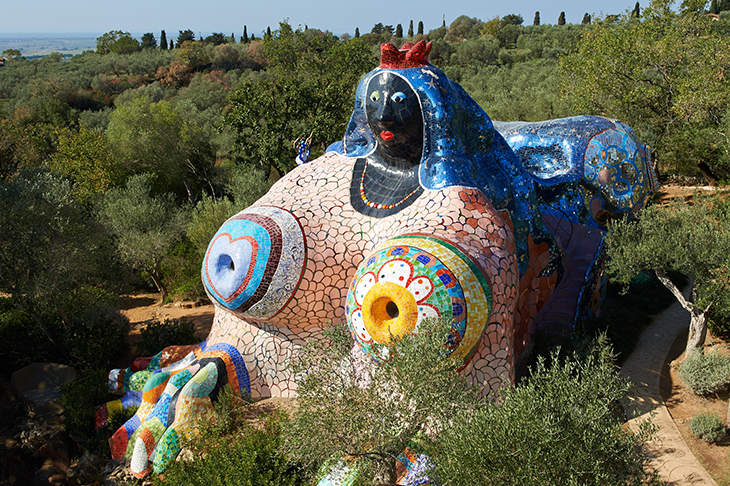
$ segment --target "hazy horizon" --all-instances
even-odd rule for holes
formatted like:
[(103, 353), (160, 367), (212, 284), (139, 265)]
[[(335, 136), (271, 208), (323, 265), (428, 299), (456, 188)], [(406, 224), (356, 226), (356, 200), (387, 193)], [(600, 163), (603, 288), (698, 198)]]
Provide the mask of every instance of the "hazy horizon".
[[(634, 7), (635, 1), (627, 0), (608, 3), (602, 0), (567, 0), (546, 2), (539, 0), (514, 0), (510, 2), (480, 2), (476, 0), (453, 0), (447, 3), (436, 0), (422, 0), (418, 3), (397, 2), (380, 9), (377, 5), (364, 4), (358, 8), (344, 8), (343, 3), (332, 0), (320, 0), (315, 4), (291, 0), (270, 0), (266, 2), (251, 2), (232, 0), (221, 0), (214, 5), (188, 0), (181, 0), (173, 6), (164, 3), (131, 0), (122, 8), (110, 3), (91, 0), (70, 0), (66, 2), (52, 2), (48, 0), (27, 0), (23, 2), (9, 2), (3, 9), (4, 18), (13, 19), (13, 28), (0, 31), (0, 37), (35, 37), (39, 38), (96, 37), (112, 30), (126, 31), (138, 36), (151, 31), (157, 38), (163, 28), (169, 38), (175, 38), (179, 30), (192, 30), (205, 36), (215, 32), (240, 36), (246, 24), (248, 33), (258, 36), (269, 27), (274, 31), (281, 20), (287, 20), (294, 28), (307, 26), (329, 31), (337, 35), (345, 33), (352, 35), (357, 27), (362, 34), (370, 32), (372, 26), (378, 23), (396, 26), (399, 22), (406, 30), (413, 19), (415, 29), (419, 21), (423, 21), (426, 32), (441, 26), (444, 19), (447, 25), (463, 14), (486, 21), (498, 15), (521, 14), (526, 25), (531, 25), (535, 12), (539, 10), (542, 24), (556, 24), (561, 11), (566, 13), (566, 23), (580, 23), (584, 14), (618, 14)], [(644, 0), (644, 7), (650, 0)]]

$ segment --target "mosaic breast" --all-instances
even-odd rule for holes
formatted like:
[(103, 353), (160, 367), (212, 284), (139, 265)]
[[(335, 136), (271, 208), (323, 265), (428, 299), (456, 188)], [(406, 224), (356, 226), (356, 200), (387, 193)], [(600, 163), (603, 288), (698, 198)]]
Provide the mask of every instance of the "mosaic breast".
[(226, 221), (211, 240), (203, 262), (202, 277), (206, 291), (214, 302), (239, 315), (259, 320), (270, 319), (285, 307), (294, 294), (301, 280), (306, 259), (305, 237), (300, 223), (291, 212), (275, 207), (264, 206), (247, 209)]

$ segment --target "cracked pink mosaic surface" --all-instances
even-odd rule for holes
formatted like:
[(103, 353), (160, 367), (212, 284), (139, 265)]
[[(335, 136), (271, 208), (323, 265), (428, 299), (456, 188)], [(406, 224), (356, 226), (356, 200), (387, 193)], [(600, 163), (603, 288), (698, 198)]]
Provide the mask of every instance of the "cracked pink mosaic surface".
[(425, 235), (438, 237), (456, 245), (477, 264), (489, 283), (492, 297), (492, 311), (468, 316), (471, 320), (484, 322), (484, 331), (463, 371), (469, 378), (491, 390), (498, 388), (504, 379), (512, 380), (514, 355), (511, 351), (514, 334), (513, 318), (518, 298), (519, 277), (514, 254), (514, 241), (511, 227), (478, 190), (452, 187), (439, 191), (426, 191), (411, 205), (394, 216), (381, 218), (362, 215), (348, 204), (354, 159), (330, 153), (292, 171), (275, 184), (267, 195), (241, 214), (255, 213), (264, 208), (287, 208), (301, 225), (305, 247), (297, 252), (307, 255), (303, 275), (290, 300), (276, 315), (263, 322), (245, 312), (227, 310), (219, 306), (207, 344), (226, 343), (236, 346), (246, 360), (253, 397), (295, 396), (296, 384), (289, 368), (289, 359), (294, 351), (308, 339), (315, 338), (329, 325), (346, 322), (346, 303), (348, 290), (359, 265), (380, 244), (404, 235)]

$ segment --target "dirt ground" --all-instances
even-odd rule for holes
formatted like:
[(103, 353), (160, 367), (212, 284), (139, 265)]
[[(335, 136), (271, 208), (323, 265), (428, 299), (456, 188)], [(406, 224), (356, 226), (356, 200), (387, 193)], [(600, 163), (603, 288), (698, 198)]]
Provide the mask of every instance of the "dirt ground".
[[(670, 414), (688, 445), (698, 459), (719, 485), (730, 485), (730, 436), (726, 436), (719, 444), (710, 444), (694, 436), (690, 430), (689, 425), (692, 417), (700, 413), (711, 413), (715, 414), (725, 421), (728, 413), (728, 401), (730, 393), (726, 392), (705, 398), (695, 395), (679, 378), (677, 369), (684, 356), (684, 350), (686, 343), (686, 333), (682, 333), (675, 341), (666, 360), (660, 380), (661, 393)], [(705, 346), (705, 353), (718, 352), (730, 355), (730, 341), (708, 334)]]
[(119, 300), (119, 311), (129, 319), (132, 326), (128, 337), (129, 349), (113, 363), (113, 367), (128, 367), (137, 356), (133, 354), (134, 344), (140, 340), (140, 331), (145, 325), (154, 320), (163, 321), (169, 319), (177, 319), (184, 318), (194, 323), (197, 334), (204, 338), (208, 335), (212, 325), (214, 313), (214, 305), (207, 300), (196, 302), (185, 301), (166, 304), (159, 304), (159, 294), (153, 293), (138, 293), (121, 296)]
[[(137, 356), (133, 351), (133, 344), (140, 340), (140, 330), (148, 323), (154, 320), (178, 319), (183, 318), (194, 323), (196, 332), (203, 339), (208, 336), (212, 325), (215, 308), (209, 300), (194, 302), (186, 301), (163, 304), (159, 304), (159, 295), (154, 293), (138, 293), (119, 297), (119, 310), (129, 319), (132, 326), (128, 336), (129, 350), (114, 362), (112, 367), (121, 368), (128, 367)], [(280, 409), (290, 413), (295, 409), (295, 403), (289, 398), (269, 398), (257, 402), (248, 407), (245, 416), (247, 421), (254, 423), (262, 417), (272, 413), (275, 409)]]
[(668, 202), (671, 200), (676, 200), (690, 202), (694, 199), (695, 194), (701, 194), (709, 196), (716, 194), (722, 194), (724, 195), (730, 192), (730, 189), (724, 187), (720, 188), (707, 186), (690, 186), (675, 184), (666, 184), (661, 186), (655, 197), (662, 202)]

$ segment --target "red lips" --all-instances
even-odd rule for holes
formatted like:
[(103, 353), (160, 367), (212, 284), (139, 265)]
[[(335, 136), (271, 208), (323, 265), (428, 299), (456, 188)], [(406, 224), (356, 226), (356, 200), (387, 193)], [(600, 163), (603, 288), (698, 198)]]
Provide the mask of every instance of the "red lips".
[(380, 134), (380, 136), (383, 140), (388, 141), (392, 140), (394, 138), (394, 134), (389, 131), (382, 131)]

